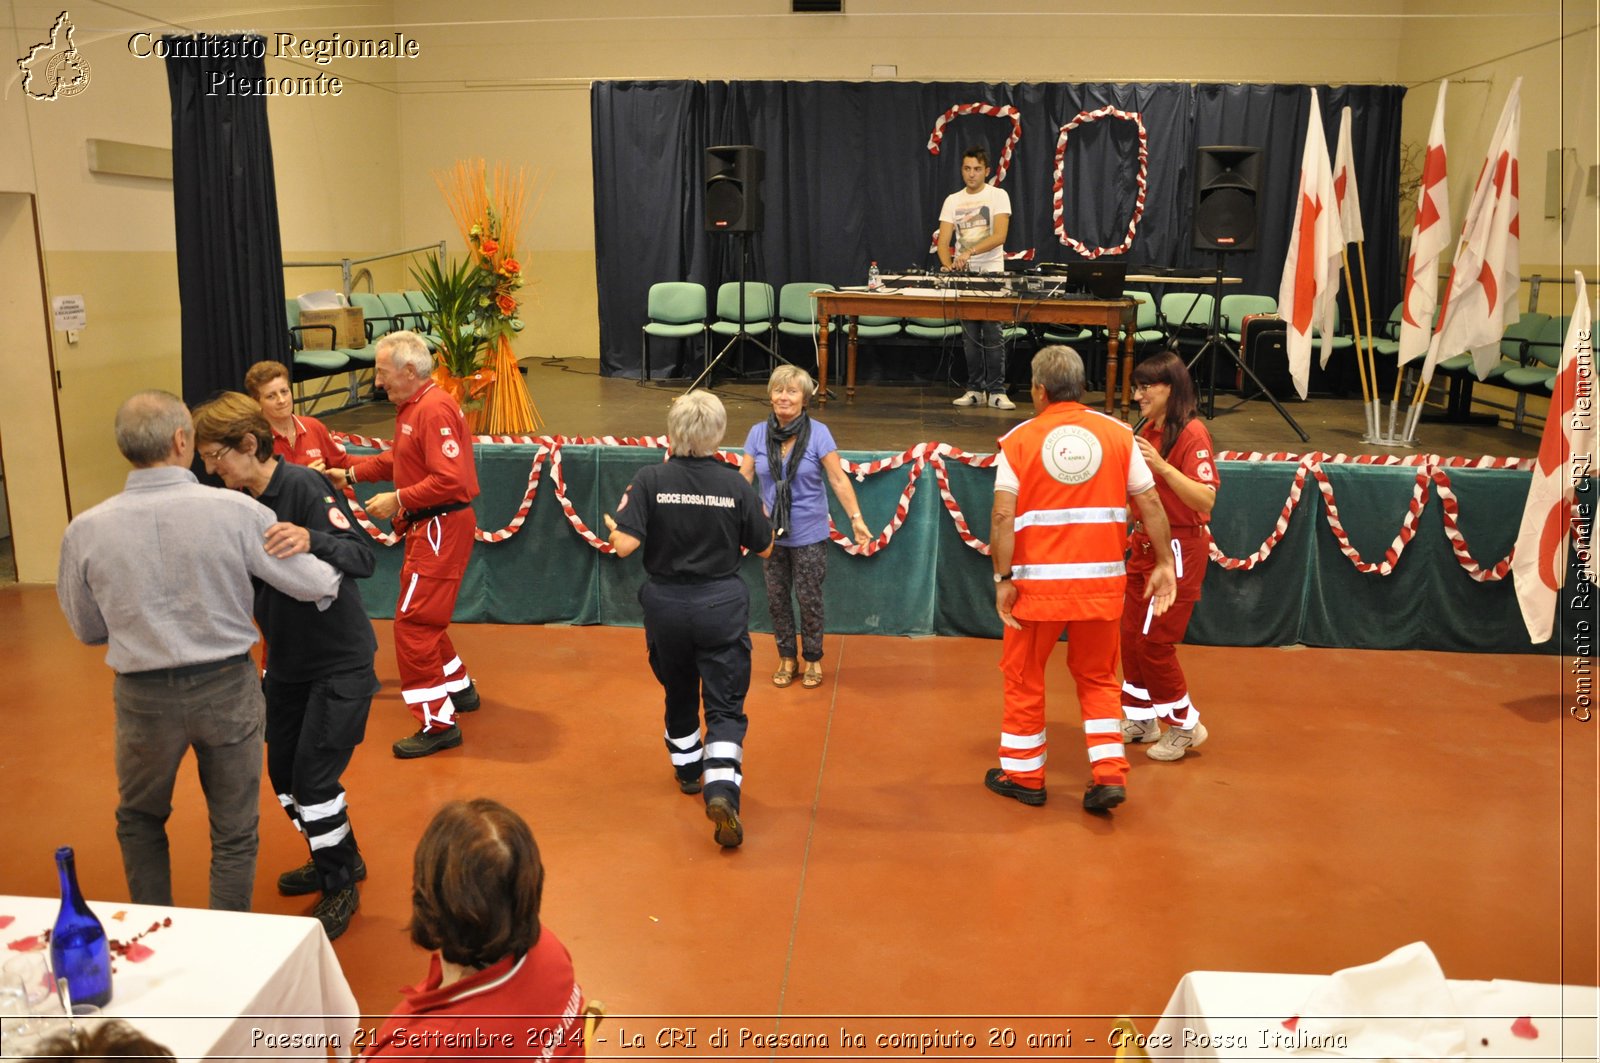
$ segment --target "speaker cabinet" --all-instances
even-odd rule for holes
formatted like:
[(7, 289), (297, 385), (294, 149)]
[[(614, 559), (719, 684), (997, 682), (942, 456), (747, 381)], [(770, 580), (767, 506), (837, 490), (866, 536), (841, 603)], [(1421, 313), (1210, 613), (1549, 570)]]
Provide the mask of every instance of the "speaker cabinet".
[(707, 231), (755, 233), (763, 230), (763, 205), (761, 191), (764, 163), (764, 150), (750, 145), (710, 146), (706, 151), (705, 202)]
[(1222, 251), (1247, 251), (1256, 249), (1259, 223), (1258, 190), (1262, 149), (1245, 146), (1203, 146), (1197, 148), (1195, 172), (1195, 195), (1192, 226), (1193, 245), (1197, 250)]

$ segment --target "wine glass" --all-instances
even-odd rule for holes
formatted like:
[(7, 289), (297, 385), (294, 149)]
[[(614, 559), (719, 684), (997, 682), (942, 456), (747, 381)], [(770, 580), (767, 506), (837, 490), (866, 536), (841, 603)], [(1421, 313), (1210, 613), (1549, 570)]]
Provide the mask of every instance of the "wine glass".
[(20, 954), (6, 961), (2, 969), (5, 981), (17, 984), (24, 996), (27, 1016), (59, 1015), (62, 1011), (61, 1003), (46, 953), (39, 950)]
[(30, 1054), (32, 1045), (37, 1039), (39, 1031), (28, 1004), (28, 995), (19, 979), (8, 973), (0, 973), (0, 1045), (4, 1045), (4, 1054), (8, 1057)]

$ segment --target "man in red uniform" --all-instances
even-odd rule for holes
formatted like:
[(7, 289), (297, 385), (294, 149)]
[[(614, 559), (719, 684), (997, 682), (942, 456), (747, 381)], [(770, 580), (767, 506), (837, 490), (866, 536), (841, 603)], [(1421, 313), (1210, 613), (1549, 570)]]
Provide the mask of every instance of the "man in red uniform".
[(1001, 438), (992, 514), (991, 555), (996, 586), (996, 608), (1003, 625), (1004, 714), (998, 768), (988, 770), (984, 783), (991, 791), (1037, 807), (1047, 800), (1044, 665), (1064, 629), (1068, 636), (1068, 666), (1075, 680), (1092, 774), (1082, 805), (1092, 811), (1106, 811), (1125, 801), (1128, 764), (1122, 742), (1122, 717), (1117, 667), (1127, 544), (1127, 502), (1131, 496), (1152, 539), (1156, 562), (1147, 584), (1153, 614), (1164, 613), (1174, 596), (1174, 573), (1166, 519), (1149, 468), (1135, 446), (1129, 426), (1081, 404), (1085, 371), (1078, 355), (1069, 348), (1050, 345), (1033, 358), (1031, 395), (1037, 415)]
[(475, 517), (470, 504), (479, 492), (472, 445), (459, 404), (432, 381), (433, 357), (420, 337), (411, 331), (386, 333), (376, 348), (376, 380), (397, 408), (393, 449), (355, 460), (348, 471), (330, 467), (324, 471), (339, 486), (361, 482), (395, 482), (396, 490), (369, 497), (364, 506), (373, 517), (391, 519), (406, 538), (393, 631), (403, 697), (421, 726), (417, 733), (393, 743), (394, 756), (405, 760), (460, 746), (462, 738), (455, 714), (476, 710), (480, 698), (446, 631), (474, 542)]

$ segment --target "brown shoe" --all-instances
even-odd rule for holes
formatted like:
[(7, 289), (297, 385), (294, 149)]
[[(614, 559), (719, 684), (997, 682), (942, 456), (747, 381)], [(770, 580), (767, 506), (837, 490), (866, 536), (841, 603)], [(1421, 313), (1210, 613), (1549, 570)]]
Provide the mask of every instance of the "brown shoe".
[(811, 689), (818, 687), (823, 684), (823, 671), (820, 661), (807, 662), (801, 683), (804, 688)]
[(728, 798), (719, 795), (710, 799), (707, 803), (705, 812), (708, 819), (714, 823), (714, 839), (722, 848), (735, 848), (742, 844), (744, 832), (737, 812)]
[(772, 678), (773, 685), (780, 688), (785, 688), (792, 684), (797, 675), (798, 663), (794, 658), (781, 658), (778, 670), (773, 673)]

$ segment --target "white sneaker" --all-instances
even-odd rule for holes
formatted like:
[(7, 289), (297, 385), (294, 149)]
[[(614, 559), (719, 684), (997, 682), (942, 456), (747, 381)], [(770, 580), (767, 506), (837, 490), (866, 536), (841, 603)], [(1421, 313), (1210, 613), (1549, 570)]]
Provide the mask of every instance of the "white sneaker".
[(990, 394), (988, 398), (988, 405), (992, 408), (1009, 411), (1016, 409), (1015, 403), (1011, 401), (1005, 392)]
[(1121, 726), (1122, 737), (1125, 744), (1148, 743), (1157, 742), (1161, 736), (1161, 732), (1159, 724), (1155, 718), (1141, 720), (1123, 719)]
[(1189, 748), (1196, 748), (1206, 741), (1208, 734), (1204, 724), (1197, 722), (1192, 730), (1175, 727), (1169, 728), (1154, 745), (1147, 750), (1147, 756), (1157, 761), (1175, 761), (1182, 758)]
[(959, 407), (969, 407), (983, 405), (985, 399), (982, 393), (972, 390), (968, 390), (960, 397), (952, 401), (952, 405)]

